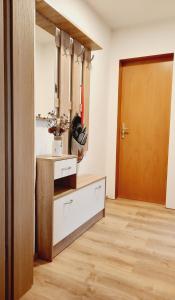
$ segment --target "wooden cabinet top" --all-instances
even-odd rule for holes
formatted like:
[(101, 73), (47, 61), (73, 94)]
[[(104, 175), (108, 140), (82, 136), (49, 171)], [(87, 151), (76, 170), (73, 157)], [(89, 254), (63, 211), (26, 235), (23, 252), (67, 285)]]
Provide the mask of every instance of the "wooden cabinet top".
[(65, 155), (54, 157), (56, 156), (46, 155), (39, 155), (38, 157), (37, 155), (37, 160), (43, 160), (54, 161), (52, 162), (58, 161), (70, 159), (77, 158), (77, 156), (73, 155)]
[(53, 199), (54, 200), (56, 200), (71, 193), (83, 188), (93, 183), (97, 182), (101, 180), (106, 179), (106, 177), (104, 176), (88, 175), (80, 175), (82, 176), (77, 176), (77, 188), (75, 189), (68, 189), (68, 190), (63, 188), (61, 191), (60, 189), (58, 194), (56, 190)]

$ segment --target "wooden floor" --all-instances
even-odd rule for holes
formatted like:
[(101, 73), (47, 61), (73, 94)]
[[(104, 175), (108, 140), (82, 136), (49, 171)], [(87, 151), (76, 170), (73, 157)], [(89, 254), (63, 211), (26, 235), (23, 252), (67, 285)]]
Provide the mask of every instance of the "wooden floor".
[(34, 286), (28, 294), (21, 299), (24, 300), (86, 300), (90, 299), (95, 300), (106, 300), (110, 299), (117, 300), (175, 300), (175, 211), (171, 210), (166, 210), (163, 206), (154, 204), (123, 200), (107, 200), (107, 217), (100, 221), (65, 250), (51, 263), (46, 263), (38, 262), (35, 271)]

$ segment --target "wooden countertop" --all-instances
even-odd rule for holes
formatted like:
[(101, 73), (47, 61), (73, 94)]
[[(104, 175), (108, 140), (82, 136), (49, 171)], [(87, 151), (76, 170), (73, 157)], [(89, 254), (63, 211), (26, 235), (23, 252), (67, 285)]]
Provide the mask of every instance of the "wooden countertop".
[(53, 198), (55, 200), (59, 199), (60, 198), (78, 190), (91, 184), (107, 178), (105, 176), (87, 175), (82, 175), (77, 177), (77, 188), (75, 189), (69, 189), (61, 187), (56, 190), (55, 189), (55, 194)]
[(53, 161), (58, 161), (70, 159), (77, 158), (77, 156), (73, 155), (66, 155), (58, 156), (44, 155), (40, 155), (36, 157), (38, 161), (39, 160), (49, 160), (55, 162)]
[(106, 178), (107, 177), (103, 176), (89, 175), (91, 174), (87, 175), (82, 175), (77, 177), (77, 189), (84, 188), (82, 187), (88, 186), (88, 185), (98, 181)]

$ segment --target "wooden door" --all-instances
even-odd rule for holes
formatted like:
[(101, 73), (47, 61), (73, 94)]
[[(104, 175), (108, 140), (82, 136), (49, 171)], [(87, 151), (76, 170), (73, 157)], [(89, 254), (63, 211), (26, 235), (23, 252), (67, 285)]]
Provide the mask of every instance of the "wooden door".
[(0, 120), (0, 174), (0, 299), (3, 300), (5, 299), (5, 109), (4, 92), (5, 94), (4, 85), (4, 25), (3, 4), (3, 0), (0, 0), (0, 64), (1, 68), (0, 79), (0, 115), (1, 113)]
[(173, 55), (165, 55), (155, 57), (121, 62), (120, 71), (119, 109), (118, 124), (117, 179), (117, 196), (123, 198), (139, 200), (158, 203), (165, 203), (166, 194), (167, 169), (169, 134), (170, 112), (172, 81), (173, 59)]

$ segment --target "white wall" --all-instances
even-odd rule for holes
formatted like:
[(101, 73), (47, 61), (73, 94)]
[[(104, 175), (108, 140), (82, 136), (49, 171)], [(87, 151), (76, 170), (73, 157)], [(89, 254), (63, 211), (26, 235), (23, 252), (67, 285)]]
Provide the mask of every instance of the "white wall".
[[(112, 40), (110, 30), (83, 0), (47, 0), (53, 7), (69, 19), (98, 43), (102, 46), (103, 50), (95, 52), (95, 57), (92, 68), (91, 77), (90, 114), (90, 126), (89, 149), (84, 159), (79, 166), (79, 174), (86, 173), (103, 174), (107, 175), (107, 193), (109, 197), (115, 198), (115, 178), (116, 156), (117, 109), (118, 97), (117, 93), (118, 89), (118, 78), (119, 60), (126, 58), (150, 55), (166, 53), (175, 51), (175, 21), (171, 20), (167, 22), (155, 23), (148, 25), (122, 29), (117, 31), (112, 34)], [(167, 191), (167, 207), (175, 208), (175, 200), (173, 200), (175, 193), (175, 185), (174, 183), (175, 169), (175, 85), (173, 79), (172, 105), (171, 116), (169, 155)]]
[[(89, 142), (89, 150), (79, 166), (79, 174), (88, 173), (100, 174), (105, 175), (106, 173), (105, 165), (106, 153), (107, 118), (106, 110), (107, 106), (109, 61), (110, 45), (111, 31), (89, 7), (86, 3), (81, 0), (47, 0), (53, 7), (70, 20), (89, 36), (102, 46), (103, 50), (94, 52), (95, 56), (93, 63), (91, 74), (90, 108)], [(46, 140), (45, 137), (39, 133), (36, 138), (40, 145)], [(38, 154), (42, 153), (45, 150), (40, 148)]]
[[(110, 75), (109, 79), (110, 84), (108, 102), (108, 124), (107, 145), (108, 143), (107, 152), (106, 164), (107, 176), (107, 193), (111, 198), (115, 198), (115, 178), (116, 156), (116, 139), (117, 125), (118, 83), (119, 60), (127, 58), (144, 56), (175, 52), (175, 21), (170, 21), (166, 22), (156, 23), (145, 26), (139, 26), (128, 29), (122, 29), (113, 33), (112, 40), (112, 49), (110, 65)], [(175, 186), (174, 182), (175, 174), (175, 79), (173, 79), (172, 103), (171, 112), (170, 134), (169, 151), (168, 176), (167, 185), (167, 198), (166, 205), (170, 208), (175, 208)]]

